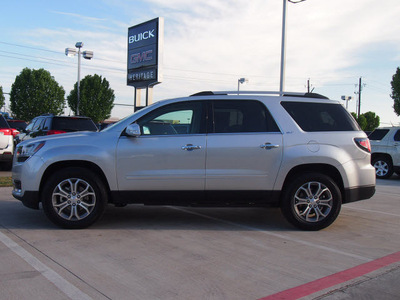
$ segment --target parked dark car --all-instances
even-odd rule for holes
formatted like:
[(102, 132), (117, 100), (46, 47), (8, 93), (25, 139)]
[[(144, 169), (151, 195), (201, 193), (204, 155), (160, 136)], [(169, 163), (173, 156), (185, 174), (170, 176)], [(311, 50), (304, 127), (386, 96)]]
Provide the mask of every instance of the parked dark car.
[(97, 131), (98, 129), (93, 121), (89, 117), (79, 116), (56, 116), (52, 114), (46, 114), (34, 118), (21, 133), (17, 135), (15, 139), (16, 143), (35, 137), (49, 135), (80, 131)]

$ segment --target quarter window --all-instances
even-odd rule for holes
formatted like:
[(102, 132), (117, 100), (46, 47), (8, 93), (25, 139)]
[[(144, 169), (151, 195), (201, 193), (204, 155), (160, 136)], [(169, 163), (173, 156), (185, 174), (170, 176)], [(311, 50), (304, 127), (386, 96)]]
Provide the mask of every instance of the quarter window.
[(342, 105), (334, 103), (288, 102), (282, 102), (281, 104), (290, 115), (301, 128), (303, 130), (307, 132), (341, 131), (359, 131), (360, 129), (358, 125), (355, 121)]
[(367, 137), (371, 140), (381, 140), (386, 136), (389, 131), (389, 129), (376, 129)]

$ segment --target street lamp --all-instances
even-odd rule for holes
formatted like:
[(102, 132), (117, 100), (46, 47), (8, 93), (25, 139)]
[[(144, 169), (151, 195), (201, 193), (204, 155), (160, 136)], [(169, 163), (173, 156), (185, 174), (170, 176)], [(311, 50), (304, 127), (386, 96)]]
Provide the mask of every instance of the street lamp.
[(281, 96), (283, 95), (283, 91), (285, 87), (285, 68), (286, 52), (285, 48), (286, 34), (286, 1), (288, 1), (295, 4), (298, 3), (306, 1), (307, 0), (283, 0), (283, 7), (282, 28), (282, 34), (281, 55), (281, 62), (280, 83), (280, 89), (279, 91)]
[(242, 84), (246, 82), (247, 83), (249, 81), (248, 78), (239, 78), (238, 81), (238, 93), (239, 95), (240, 84)]
[(353, 98), (350, 96), (343, 96), (345, 95), (341, 96), (341, 99), (345, 101), (346, 101), (346, 109), (348, 109), (348, 101), (349, 101)]
[[(76, 49), (72, 48), (66, 48), (65, 51), (66, 56), (71, 57), (76, 56), (74, 55), (78, 54), (78, 69), (77, 90), (77, 102), (76, 115), (79, 115), (80, 94), (80, 79), (81, 53), (81, 49), (83, 46), (83, 42), (77, 42), (75, 45), (76, 48), (78, 48), (78, 52)], [(89, 59), (93, 58), (93, 51), (84, 51), (83, 50), (82, 55), (85, 59)]]

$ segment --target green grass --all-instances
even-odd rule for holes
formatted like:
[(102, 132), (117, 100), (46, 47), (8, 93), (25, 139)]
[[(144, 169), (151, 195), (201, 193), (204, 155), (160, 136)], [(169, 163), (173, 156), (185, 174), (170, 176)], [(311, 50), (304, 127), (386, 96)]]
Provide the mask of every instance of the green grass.
[(11, 176), (9, 177), (0, 177), (0, 187), (11, 187), (12, 185), (12, 181)]

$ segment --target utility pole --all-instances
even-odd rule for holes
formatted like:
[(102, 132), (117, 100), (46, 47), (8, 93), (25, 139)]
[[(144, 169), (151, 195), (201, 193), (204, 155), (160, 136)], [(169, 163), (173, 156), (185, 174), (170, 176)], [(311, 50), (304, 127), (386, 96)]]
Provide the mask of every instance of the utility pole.
[(358, 107), (358, 118), (360, 115), (361, 99), (362, 83), (362, 77), (360, 77), (359, 80), (359, 92)]
[[(363, 86), (362, 81), (362, 77), (360, 77), (359, 80), (358, 87), (358, 91), (357, 91), (353, 93), (358, 94), (358, 99), (356, 113), (357, 111), (357, 117), (361, 116), (360, 115), (361, 109), (360, 110), (361, 104), (361, 94)], [(356, 84), (355, 86), (357, 86)], [(365, 84), (364, 85), (365, 87)]]

